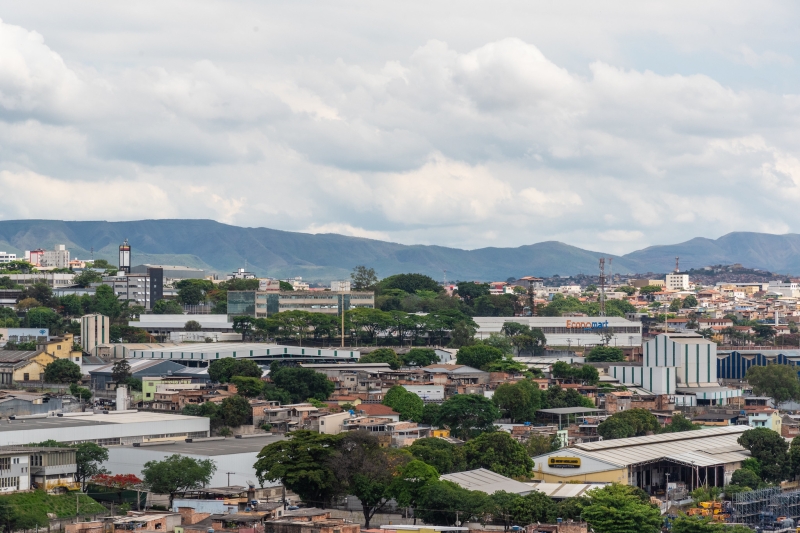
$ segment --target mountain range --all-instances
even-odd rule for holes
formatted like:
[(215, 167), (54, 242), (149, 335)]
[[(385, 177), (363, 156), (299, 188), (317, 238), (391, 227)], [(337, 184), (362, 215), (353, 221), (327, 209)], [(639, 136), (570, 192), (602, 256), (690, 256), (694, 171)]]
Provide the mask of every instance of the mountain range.
[(777, 235), (751, 232), (734, 232), (716, 239), (698, 237), (679, 244), (652, 246), (620, 256), (586, 250), (556, 241), (549, 241), (512, 248), (486, 248), (467, 250), (431, 245), (407, 245), (335, 234), (309, 234), (262, 228), (245, 228), (202, 219), (166, 219), (117, 222), (95, 221), (20, 220), (0, 221), (0, 249), (21, 256), (26, 249), (53, 249), (56, 244), (65, 244), (75, 259), (103, 258), (116, 265), (118, 245), (127, 239), (132, 247), (132, 265), (146, 263), (190, 266), (224, 274), (243, 267), (259, 275), (284, 278), (298, 276), (310, 281), (346, 279), (354, 266), (363, 265), (374, 268), (380, 277), (407, 272), (424, 273), (437, 279), (490, 281), (529, 275), (539, 276), (597, 274), (599, 257), (613, 257), (613, 272), (623, 274), (672, 271), (677, 255), (682, 269), (697, 268), (709, 265), (741, 263), (745, 267), (784, 273), (800, 272), (800, 234)]

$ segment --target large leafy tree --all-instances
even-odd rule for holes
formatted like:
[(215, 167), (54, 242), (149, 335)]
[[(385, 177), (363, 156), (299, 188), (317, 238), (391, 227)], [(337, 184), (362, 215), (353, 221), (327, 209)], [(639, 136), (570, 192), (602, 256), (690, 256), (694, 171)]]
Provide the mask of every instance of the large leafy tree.
[(116, 383), (121, 383), (128, 379), (128, 378), (132, 377), (130, 364), (124, 359), (114, 362), (112, 369), (112, 380)]
[(586, 362), (620, 362), (625, 360), (623, 352), (620, 348), (610, 346), (596, 345), (589, 353), (586, 357)]
[(369, 528), (372, 517), (384, 507), (392, 497), (392, 483), (400, 468), (411, 461), (411, 455), (405, 451), (381, 447), (377, 437), (365, 431), (347, 432), (337, 444), (337, 450), (329, 460), (340, 487), (340, 492), (354, 495), (360, 500), (365, 523), (365, 528)]
[(752, 387), (755, 394), (770, 396), (777, 402), (781, 402), (800, 399), (800, 382), (798, 378), (797, 367), (788, 365), (773, 364), (765, 366), (753, 366), (747, 371), (746, 379)]
[(416, 422), (421, 422), (424, 408), (424, 404), (421, 398), (417, 395), (408, 391), (401, 385), (394, 386), (384, 395), (383, 404), (390, 407), (399, 413), (402, 420), (408, 420)]
[(68, 359), (58, 359), (45, 366), (44, 373), (44, 381), (48, 383), (76, 383), (80, 381), (82, 377), (82, 373), (80, 367)]
[(439, 423), (448, 426), (454, 435), (465, 440), (472, 438), (484, 432), (494, 431), (494, 421), (500, 418), (500, 412), (489, 399), (483, 396), (471, 394), (462, 394), (453, 396), (441, 404), (439, 415)]
[(167, 300), (163, 299), (157, 301), (153, 306), (152, 310), (153, 314), (183, 314), (184, 312), (183, 308), (180, 303), (174, 300)]
[(432, 278), (426, 275), (410, 273), (412, 274), (399, 274), (390, 276), (381, 280), (378, 284), (378, 291), (382, 293), (384, 291), (394, 289), (398, 289), (410, 294), (416, 293), (419, 291), (429, 291), (437, 293), (443, 290), (442, 286)]
[(485, 468), (508, 477), (525, 477), (529, 476), (534, 465), (524, 446), (505, 432), (491, 432), (482, 434), (464, 444), (463, 449), (466, 462), (468, 469)]
[(581, 516), (583, 520), (587, 521), (596, 533), (658, 533), (662, 525), (662, 520), (660, 510), (643, 499), (633, 487), (617, 484), (612, 484), (599, 489), (592, 490), (588, 494), (590, 500), (588, 505), (583, 508)]
[(462, 447), (458, 447), (442, 439), (436, 438), (422, 438), (413, 442), (407, 449), (414, 457), (432, 466), (441, 474), (446, 474), (465, 470), (466, 466)]
[(216, 470), (215, 461), (208, 459), (198, 459), (178, 454), (174, 454), (161, 461), (150, 461), (144, 464), (142, 471), (144, 481), (152, 492), (160, 494), (169, 494), (169, 508), (171, 509), (175, 494), (203, 487), (209, 483), (213, 474)]
[(556, 512), (557, 508), (552, 499), (542, 492), (536, 491), (532, 492), (514, 501), (512, 508), (512, 517), (515, 523), (524, 523), (526, 524), (539, 522), (548, 523), (552, 523), (556, 517)]
[(594, 401), (582, 395), (576, 389), (566, 389), (559, 386), (552, 386), (545, 391), (543, 397), (543, 408), (583, 407), (591, 408), (595, 407)]
[(264, 383), (261, 379), (253, 377), (237, 376), (233, 376), (229, 382), (236, 386), (238, 394), (248, 398), (253, 398), (258, 396), (264, 391)]
[(270, 372), (270, 378), (277, 388), (285, 390), (290, 396), (293, 402), (302, 402), (309, 398), (324, 401), (333, 393), (335, 386), (325, 375), (308, 368), (281, 366), (273, 362)]
[(401, 358), (404, 365), (422, 367), (430, 365), (439, 362), (439, 357), (433, 349), (425, 348), (413, 348), (406, 353), (402, 355)]
[(489, 496), (483, 492), (466, 490), (452, 482), (439, 480), (428, 483), (421, 489), (418, 504), (418, 508), (415, 514), (427, 524), (443, 526), (450, 526), (455, 525), (456, 521), (466, 522), (475, 519), (481, 518), (485, 510), (490, 507)]
[(702, 425), (692, 423), (690, 419), (686, 418), (683, 414), (679, 413), (673, 415), (670, 423), (664, 426), (661, 431), (662, 433), (679, 432), (702, 429)]
[(393, 370), (397, 370), (402, 366), (402, 362), (396, 352), (388, 348), (380, 348), (361, 356), (359, 360), (360, 363), (387, 363)]
[[(395, 499), (400, 506), (414, 509), (417, 507), (422, 495), (422, 489), (428, 484), (439, 479), (439, 474), (436, 468), (419, 459), (414, 459), (398, 468), (390, 487), (389, 492)], [(413, 523), (416, 523), (416, 515)]]
[(476, 344), (469, 346), (465, 346), (459, 349), (457, 355), (457, 364), (464, 365), (479, 369), (482, 369), (491, 363), (497, 361), (502, 360), (505, 356), (504, 352), (497, 348), (483, 344)]
[(321, 434), (305, 430), (290, 432), (288, 439), (272, 443), (262, 449), (254, 466), (258, 479), (262, 484), (267, 481), (278, 480), (288, 489), (298, 494), (302, 501), (318, 506), (327, 506), (336, 494), (339, 486), (330, 459), (336, 451), (336, 446), (343, 436)]
[(247, 359), (223, 358), (212, 360), (208, 368), (208, 373), (211, 380), (221, 383), (226, 383), (230, 381), (232, 377), (237, 376), (259, 378), (262, 376), (263, 372), (256, 362)]
[(86, 442), (75, 445), (76, 451), (76, 476), (85, 492), (86, 481), (96, 475), (107, 473), (107, 470), (101, 465), (108, 460), (108, 450), (92, 442)]
[(223, 425), (231, 427), (238, 427), (248, 422), (252, 412), (249, 403), (244, 397), (237, 394), (224, 399), (220, 404), (219, 412)]
[(767, 428), (754, 428), (744, 432), (737, 440), (740, 445), (750, 451), (751, 457), (757, 459), (760, 465), (762, 479), (768, 482), (777, 483), (786, 479), (791, 467), (788, 451), (788, 444), (780, 434)]
[(646, 409), (641, 409), (636, 408), (618, 412), (614, 414), (599, 425), (597, 431), (606, 440), (612, 439), (646, 435), (648, 433), (658, 433), (661, 428), (656, 417)]
[(536, 411), (542, 408), (542, 394), (537, 384), (527, 380), (523, 380), (513, 384), (505, 383), (498, 386), (493, 396), (492, 401), (500, 410), (504, 418), (510, 418), (512, 422), (519, 423), (519, 422), (534, 421), (536, 415)]

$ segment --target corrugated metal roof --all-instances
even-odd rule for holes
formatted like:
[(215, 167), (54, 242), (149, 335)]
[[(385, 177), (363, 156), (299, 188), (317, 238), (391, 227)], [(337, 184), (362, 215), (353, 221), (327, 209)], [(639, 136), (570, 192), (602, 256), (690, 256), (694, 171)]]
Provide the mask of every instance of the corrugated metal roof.
[(486, 469), (481, 468), (474, 470), (443, 475), (440, 479), (450, 481), (455, 483), (463, 488), (470, 490), (476, 490), (490, 494), (501, 490), (512, 493), (521, 494), (527, 494), (533, 490), (528, 485), (506, 477)]
[[(737, 440), (741, 433), (751, 428), (747, 426), (728, 426), (708, 429), (675, 433), (576, 444), (573, 448), (582, 450), (587, 456), (625, 466), (648, 462), (680, 455), (690, 452), (699, 452), (737, 445)], [(709, 464), (719, 464), (725, 461), (721, 454), (717, 454), (715, 459)], [(711, 461), (712, 454), (706, 453), (705, 461)]]
[(743, 461), (749, 457), (749, 456), (739, 452), (733, 452), (717, 454), (712, 455), (704, 452), (684, 452), (686, 453), (672, 455), (665, 457), (669, 460), (681, 463), (694, 465), (701, 467), (705, 467)]
[(587, 491), (606, 486), (608, 483), (525, 483), (535, 490), (543, 493), (551, 498), (558, 499), (574, 498), (585, 495)]

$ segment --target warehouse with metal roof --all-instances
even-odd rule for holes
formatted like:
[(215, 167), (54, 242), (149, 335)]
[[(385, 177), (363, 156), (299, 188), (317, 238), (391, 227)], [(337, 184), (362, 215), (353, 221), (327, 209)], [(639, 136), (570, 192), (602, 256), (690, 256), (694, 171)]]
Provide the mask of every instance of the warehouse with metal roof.
[[(662, 494), (667, 488), (667, 483), (674, 487), (683, 483), (688, 491), (702, 485), (723, 486), (730, 482), (730, 476), (750, 454), (736, 442), (740, 435), (750, 428), (746, 426), (726, 426), (708, 429), (583, 443), (535, 457), (535, 478), (547, 482), (619, 482), (642, 488), (651, 494)], [(580, 461), (548, 461), (552, 457), (570, 457)]]

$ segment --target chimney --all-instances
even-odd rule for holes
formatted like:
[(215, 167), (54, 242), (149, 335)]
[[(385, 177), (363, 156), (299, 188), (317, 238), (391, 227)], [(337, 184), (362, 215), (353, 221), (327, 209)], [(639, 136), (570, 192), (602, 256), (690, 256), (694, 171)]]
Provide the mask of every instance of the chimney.
[(123, 385), (118, 385), (116, 389), (116, 411), (123, 411), (127, 410), (128, 397), (127, 390), (127, 386)]

